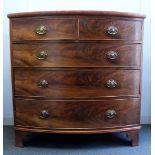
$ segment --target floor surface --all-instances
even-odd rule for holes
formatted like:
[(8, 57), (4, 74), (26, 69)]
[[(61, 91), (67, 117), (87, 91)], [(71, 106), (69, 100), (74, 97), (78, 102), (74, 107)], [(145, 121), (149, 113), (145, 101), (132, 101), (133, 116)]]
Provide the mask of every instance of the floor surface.
[(36, 136), (35, 138), (26, 143), (24, 148), (19, 148), (14, 146), (14, 131), (12, 126), (4, 126), (4, 155), (151, 155), (150, 146), (150, 126), (147, 125), (143, 126), (140, 132), (140, 141), (139, 146), (133, 147), (130, 146), (130, 143), (128, 139), (124, 133), (107, 134), (89, 135), (53, 135), (45, 134)]

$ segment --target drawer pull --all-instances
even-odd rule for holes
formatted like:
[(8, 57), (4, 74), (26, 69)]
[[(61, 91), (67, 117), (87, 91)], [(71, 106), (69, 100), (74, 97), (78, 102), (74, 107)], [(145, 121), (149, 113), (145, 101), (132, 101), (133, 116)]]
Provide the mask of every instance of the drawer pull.
[(112, 79), (111, 79), (107, 81), (106, 84), (108, 88), (115, 88), (117, 85), (117, 81), (116, 81)]
[(37, 58), (40, 60), (45, 60), (47, 57), (47, 52), (45, 51), (41, 51), (37, 54)]
[(117, 27), (113, 26), (109, 26), (107, 30), (107, 33), (110, 35), (115, 35), (119, 32), (118, 31)]
[(37, 35), (38, 34), (39, 35), (43, 35), (47, 33), (47, 28), (45, 26), (41, 25), (42, 26), (38, 26), (35, 31)]
[(108, 59), (113, 60), (117, 58), (118, 56), (117, 52), (113, 51), (108, 51), (106, 55)]
[(115, 110), (111, 109), (109, 110), (107, 110), (106, 113), (106, 117), (110, 119), (114, 118), (116, 115), (117, 114)]
[(45, 80), (40, 80), (38, 83), (38, 87), (44, 88), (48, 87), (48, 82)]
[(40, 118), (44, 119), (49, 117), (49, 114), (47, 110), (42, 110), (39, 115)]

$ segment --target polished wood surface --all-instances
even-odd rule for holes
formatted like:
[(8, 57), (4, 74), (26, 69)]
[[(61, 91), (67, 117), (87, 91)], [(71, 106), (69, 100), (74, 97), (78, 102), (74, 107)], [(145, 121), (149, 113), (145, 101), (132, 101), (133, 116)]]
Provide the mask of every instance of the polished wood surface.
[(96, 134), (109, 133), (120, 132), (124, 132), (136, 130), (139, 131), (140, 128), (141, 130), (141, 126), (139, 125), (132, 125), (130, 126), (115, 127), (109, 128), (97, 129), (93, 128), (95, 129), (87, 129), (89, 128), (85, 129), (81, 128), (82, 129), (66, 129), (64, 130), (63, 128), (57, 129), (48, 129), (36, 128), (21, 126), (15, 126), (15, 130), (20, 131), (29, 132), (38, 133), (42, 133), (59, 134)]
[[(82, 40), (141, 40), (142, 38), (142, 25), (141, 21), (135, 21), (125, 20), (119, 19), (121, 20), (117, 20), (114, 18), (92, 18), (88, 17), (90, 18), (83, 18), (79, 19), (79, 39)], [(118, 33), (115, 35), (109, 35), (107, 32), (107, 30), (109, 26), (114, 26), (118, 29)]]
[[(141, 14), (101, 11), (49, 11), (45, 12), (34, 12), (9, 14), (10, 22), (11, 63), (12, 85), (15, 131), (15, 146), (24, 147), (24, 140), (32, 133), (81, 134), (90, 134), (120, 132), (127, 132), (128, 136), (131, 141), (132, 146), (138, 145), (138, 135), (140, 127), (141, 78), (142, 59), (143, 27), (143, 21), (146, 16)], [(45, 34), (37, 34), (36, 29), (40, 26), (44, 26)], [(107, 87), (107, 80), (113, 81), (114, 88)], [(109, 31), (115, 31), (117, 34), (111, 34), (107, 31), (110, 26), (114, 27)], [(113, 53), (110, 59), (106, 54), (111, 51)], [(38, 59), (38, 54), (43, 53), (43, 58)]]
[(92, 15), (90, 16), (94, 15), (101, 16), (105, 16), (110, 17), (108, 16), (124, 17), (133, 18), (131, 19), (138, 18), (143, 18), (141, 19), (145, 18), (145, 15), (140, 13), (134, 13), (124, 12), (108, 11), (102, 11), (86, 10), (88, 11), (81, 10), (77, 11), (76, 10), (72, 11), (44, 11), (34, 12), (30, 12), (14, 13), (8, 14), (8, 17), (11, 18), (28, 17), (40, 16), (59, 15), (83, 15), (81, 16), (85, 15), (89, 15), (87, 16)]
[[(51, 128), (51, 129), (56, 128), (62, 128), (66, 129), (70, 128), (74, 129), (83, 128), (83, 129), (88, 128), (99, 128), (120, 127), (126, 125), (131, 125), (140, 123), (139, 122), (139, 99), (131, 99), (113, 100), (91, 101), (58, 101), (42, 100), (44, 101), (38, 100), (27, 100), (17, 99), (15, 100), (16, 106), (16, 125), (32, 127)], [(116, 111), (116, 116), (113, 118), (107, 118), (106, 113), (108, 109), (112, 109)], [(49, 118), (40, 118), (40, 113), (42, 110), (46, 110), (49, 114)]]
[[(18, 96), (44, 96), (48, 97), (49, 96), (53, 98), (60, 98), (64, 97), (69, 98), (83, 97), (81, 98), (87, 97), (91, 97), (114, 96), (139, 96), (140, 73), (139, 71), (135, 70), (99, 70), (93, 71), (89, 70), (69, 71), (58, 70), (52, 71), (47, 71), (27, 70), (15, 70), (14, 72), (15, 84), (15, 95)], [(106, 82), (111, 79), (113, 79), (117, 81), (118, 85), (114, 88), (109, 88), (106, 86)], [(41, 80), (45, 80), (49, 83), (47, 88), (41, 88), (36, 84)]]
[[(40, 18), (28, 20), (24, 19), (16, 19), (12, 20), (12, 36), (14, 41), (25, 40), (57, 40), (62, 39), (67, 40), (67, 39), (71, 40), (76, 38), (76, 30), (77, 32), (76, 24), (77, 26), (76, 20), (77, 22), (76, 18), (48, 18), (44, 19), (42, 18)], [(36, 34), (36, 32), (35, 32), (38, 26), (42, 26), (42, 25), (46, 27), (47, 29), (47, 33), (42, 35)]]
[[(114, 45), (103, 43), (104, 44), (96, 43), (43, 43), (39, 43), (33, 44), (35, 43), (31, 44), (13, 44), (13, 66), (16, 67), (26, 67), (30, 66), (39, 67), (103, 67), (107, 66), (114, 67), (140, 67), (141, 61), (139, 58), (141, 54), (141, 45), (139, 44), (120, 44), (122, 45), (116, 44), (112, 44)], [(112, 60), (111, 60), (107, 58), (107, 54), (109, 51), (113, 51), (117, 52), (118, 55), (116, 59)], [(44, 60), (39, 60), (37, 57), (38, 53), (42, 51), (46, 51), (48, 57)]]

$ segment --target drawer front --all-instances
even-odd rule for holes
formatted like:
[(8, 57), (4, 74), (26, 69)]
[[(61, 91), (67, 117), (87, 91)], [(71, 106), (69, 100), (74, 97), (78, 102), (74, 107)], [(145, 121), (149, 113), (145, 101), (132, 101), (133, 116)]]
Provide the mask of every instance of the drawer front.
[(18, 19), (12, 20), (12, 35), (13, 41), (32, 40), (51, 40), (68, 39), (75, 39), (76, 37), (76, 19), (74, 18), (46, 18), (28, 19), (22, 18), (24, 19)]
[(132, 45), (131, 44), (117, 45), (102, 44), (92, 43), (93, 44), (85, 43), (75, 43), (77, 44), (71, 43), (40, 43), (39, 45), (37, 44), (13, 44), (13, 53), (12, 51), (13, 59), (13, 66), (29, 66), (50, 67), (83, 67), (81, 66), (90, 67), (100, 67), (104, 66), (119, 67), (119, 66), (123, 67), (129, 67), (140, 66), (141, 61), (140, 63), (141, 46), (140, 44), (136, 44)]
[(39, 127), (44, 128), (60, 128), (67, 129), (71, 128), (75, 129), (80, 128), (105, 128), (118, 126), (133, 125), (139, 123), (139, 99), (123, 99), (113, 100), (91, 101), (66, 101), (34, 100), (28, 100), (16, 99), (15, 102), (16, 110), (15, 115), (15, 119), (16, 125), (25, 126)]
[(39, 96), (57, 98), (61, 98), (65, 97), (74, 98), (74, 97), (81, 98), (89, 97), (118, 96), (139, 96), (140, 70), (54, 70), (49, 71), (29, 70), (14, 70), (15, 88), (15, 96)]
[(79, 22), (79, 36), (80, 40), (141, 40), (142, 38), (141, 33), (142, 35), (142, 25), (141, 21), (122, 20), (118, 20), (111, 18), (98, 18), (100, 19), (92, 18), (81, 18)]

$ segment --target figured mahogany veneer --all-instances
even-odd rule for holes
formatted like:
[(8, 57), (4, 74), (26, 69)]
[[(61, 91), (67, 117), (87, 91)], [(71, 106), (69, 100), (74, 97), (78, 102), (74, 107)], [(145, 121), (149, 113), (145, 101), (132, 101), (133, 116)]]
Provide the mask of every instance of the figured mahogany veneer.
[(100, 11), (49, 11), (47, 12), (19, 13), (7, 15), (10, 19), (11, 64), (14, 115), (15, 133), (15, 140), (16, 146), (23, 147), (25, 140), (33, 133), (82, 134), (90, 134), (120, 132), (127, 132), (133, 147), (138, 145), (138, 139), (140, 124), (141, 79), (142, 52), (143, 32), (143, 21), (145, 16), (140, 14)]
[[(42, 96), (54, 98), (64, 98), (62, 97), (70, 98), (74, 98), (79, 97), (83, 98), (92, 97), (115, 96), (135, 96), (139, 97), (140, 93), (139, 87), (140, 83), (140, 72), (137, 70), (92, 70), (83, 70), (73, 71), (69, 70), (61, 71), (56, 70), (50, 71), (23, 70), (16, 70), (14, 71), (15, 85), (15, 95), (18, 96)], [(117, 81), (117, 86), (114, 88), (108, 88), (106, 84), (108, 80), (113, 79), (115, 79), (113, 80)], [(38, 87), (38, 82), (42, 80), (46, 80), (48, 82), (48, 86), (46, 88), (42, 88)]]
[[(44, 43), (40, 43), (38, 44), (13, 44), (13, 66), (16, 67), (27, 67), (31, 66), (38, 67), (85, 67), (83, 66), (90, 67), (102, 67), (106, 66), (115, 67), (140, 67), (141, 63), (140, 58), (139, 60), (141, 53), (141, 45), (139, 44), (120, 44), (122, 45), (114, 44), (113, 45), (104, 43), (103, 44), (97, 43)], [(113, 51), (117, 52), (118, 55), (116, 59), (112, 60), (111, 60), (107, 58), (107, 54), (109, 51)], [(40, 60), (36, 57), (41, 51), (45, 51), (47, 54), (47, 58), (44, 60)]]
[[(95, 18), (95, 19), (87, 17), (88, 18), (81, 18), (79, 21), (79, 39), (82, 40), (141, 40), (142, 38), (142, 25), (141, 21), (140, 21), (120, 20), (115, 18)], [(107, 32), (107, 28), (111, 25), (117, 27), (118, 31), (119, 32), (115, 35), (109, 35)]]
[[(13, 19), (12, 22), (12, 31), (13, 41), (28, 40), (53, 40), (66, 39), (73, 40), (71, 39), (76, 39), (76, 33), (77, 29), (76, 25), (77, 23), (76, 18), (48, 18), (44, 19), (40, 18), (41, 19)], [(44, 35), (41, 35), (41, 36), (35, 33), (36, 29), (40, 26), (42, 26), (42, 25), (46, 27), (47, 31), (48, 32)]]
[[(99, 100), (88, 101), (90, 100), (80, 101), (62, 101), (40, 100), (26, 100), (16, 99), (15, 102), (17, 106), (16, 109), (16, 126), (36, 127), (48, 129), (60, 129), (58, 130), (66, 129), (64, 130), (71, 129), (75, 129), (76, 127), (76, 130), (83, 128), (85, 129), (102, 128), (118, 127), (138, 125), (139, 123), (139, 111), (135, 112), (135, 109), (139, 110), (139, 99), (127, 99), (105, 100), (97, 101)], [(113, 119), (108, 119), (106, 115), (106, 111), (110, 109), (115, 109), (116, 113), (116, 117), (115, 115)], [(43, 110), (47, 110), (49, 115), (47, 118), (40, 118), (40, 112)]]

